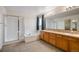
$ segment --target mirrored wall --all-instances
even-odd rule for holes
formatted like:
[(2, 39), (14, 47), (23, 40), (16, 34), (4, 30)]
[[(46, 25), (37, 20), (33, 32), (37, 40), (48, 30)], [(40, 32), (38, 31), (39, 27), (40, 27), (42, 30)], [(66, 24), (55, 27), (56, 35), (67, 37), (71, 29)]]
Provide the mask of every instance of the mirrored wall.
[(51, 19), (53, 18), (46, 19), (46, 28), (49, 29), (61, 29), (74, 31), (79, 31), (79, 15), (72, 15), (74, 16), (70, 16), (56, 19)]

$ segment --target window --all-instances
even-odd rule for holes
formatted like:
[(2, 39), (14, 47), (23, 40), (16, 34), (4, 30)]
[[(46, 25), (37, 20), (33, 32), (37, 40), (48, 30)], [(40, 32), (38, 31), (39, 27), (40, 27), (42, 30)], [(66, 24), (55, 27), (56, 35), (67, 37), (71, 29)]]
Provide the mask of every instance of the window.
[(45, 28), (45, 24), (44, 15), (40, 15), (42, 16), (37, 16), (37, 30), (44, 30)]

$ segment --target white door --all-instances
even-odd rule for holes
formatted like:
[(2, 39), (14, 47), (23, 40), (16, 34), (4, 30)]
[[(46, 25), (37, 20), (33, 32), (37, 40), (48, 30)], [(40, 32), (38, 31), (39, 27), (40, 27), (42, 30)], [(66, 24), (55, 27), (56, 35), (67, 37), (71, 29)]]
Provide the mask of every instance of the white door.
[(19, 40), (20, 40), (24, 39), (24, 31), (25, 33), (24, 28), (24, 21), (23, 17), (19, 17)]
[(10, 16), (6, 16), (5, 19), (5, 40), (3, 41), (7, 42), (11, 41), (18, 40), (18, 17)]

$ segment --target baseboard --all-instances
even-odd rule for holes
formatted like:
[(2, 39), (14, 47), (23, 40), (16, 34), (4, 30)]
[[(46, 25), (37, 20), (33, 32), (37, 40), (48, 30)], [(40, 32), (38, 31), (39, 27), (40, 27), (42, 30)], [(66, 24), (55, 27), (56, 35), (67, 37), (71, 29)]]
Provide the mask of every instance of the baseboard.
[(4, 43), (4, 45), (7, 45), (17, 43), (22, 41), (26, 41), (23, 39), (22, 40), (18, 40), (7, 42)]

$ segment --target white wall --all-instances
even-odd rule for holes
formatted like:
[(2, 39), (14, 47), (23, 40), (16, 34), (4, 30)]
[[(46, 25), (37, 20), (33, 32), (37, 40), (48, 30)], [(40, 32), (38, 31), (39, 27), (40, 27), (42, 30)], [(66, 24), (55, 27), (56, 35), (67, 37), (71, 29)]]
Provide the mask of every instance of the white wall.
[(3, 29), (3, 15), (7, 13), (5, 7), (0, 6), (0, 50), (2, 47), (4, 38), (3, 35), (4, 35), (3, 32), (4, 34)]
[(25, 17), (25, 23), (24, 21), (25, 25), (25, 35), (27, 36), (29, 33), (30, 35), (36, 33), (36, 16), (31, 16), (29, 17)]

